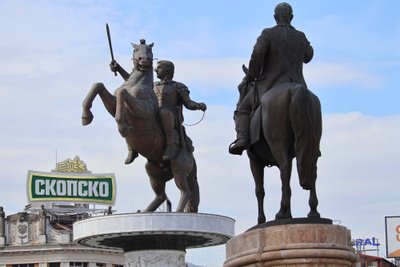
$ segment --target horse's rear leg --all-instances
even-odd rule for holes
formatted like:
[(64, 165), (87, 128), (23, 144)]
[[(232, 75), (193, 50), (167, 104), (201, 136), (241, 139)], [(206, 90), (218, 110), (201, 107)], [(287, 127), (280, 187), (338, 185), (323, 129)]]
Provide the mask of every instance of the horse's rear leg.
[(252, 172), (255, 184), (255, 192), (257, 200), (258, 206), (258, 224), (260, 224), (265, 223), (266, 219), (264, 211), (264, 199), (265, 195), (264, 184), (264, 170), (265, 166), (259, 162), (255, 160), (250, 159), (250, 164), (251, 172)]
[(82, 119), (82, 123), (83, 125), (87, 125), (91, 123), (94, 117), (90, 109), (94, 100), (97, 95), (101, 95), (100, 96), (108, 112), (114, 117), (115, 115), (116, 104), (115, 103), (115, 97), (111, 94), (108, 91), (102, 83), (94, 83), (88, 94), (83, 102), (82, 106), (83, 108)]
[(177, 186), (181, 193), (181, 195), (176, 211), (179, 212), (183, 212), (186, 206), (189, 202), (191, 197), (191, 194), (188, 183), (187, 184), (186, 176), (182, 174), (174, 174), (174, 179)]
[(188, 183), (191, 194), (190, 200), (188, 202), (185, 208), (185, 212), (198, 212), (198, 208), (200, 201), (200, 196), (199, 187), (197, 179), (197, 166), (195, 160), (194, 163), (191, 173), (188, 177)]
[(161, 204), (167, 200), (167, 196), (165, 193), (165, 182), (157, 181), (153, 181), (155, 180), (151, 178), (151, 183), (154, 191), (156, 195), (154, 199), (153, 200), (144, 211), (149, 212), (154, 212)]
[(291, 195), (290, 180), (292, 168), (292, 161), (288, 158), (287, 153), (288, 150), (287, 147), (278, 145), (275, 148), (271, 147), (271, 150), (278, 164), (280, 172), (282, 186), (281, 189), (282, 192), (281, 205), (280, 209), (275, 218), (277, 219), (292, 218), (291, 209)]
[(146, 166), (146, 171), (150, 179), (150, 183), (153, 190), (156, 196), (155, 197), (145, 210), (146, 211), (150, 211), (152, 212), (156, 210), (163, 202), (167, 200), (167, 196), (165, 192), (165, 187), (166, 183), (164, 177), (163, 178), (163, 173), (159, 166), (156, 164), (147, 162), (145, 168)]
[(184, 211), (187, 212), (197, 213), (200, 200), (199, 195), (199, 186), (197, 181), (197, 177), (196, 176), (196, 181), (194, 181), (190, 188), (191, 195), (190, 199), (187, 204)]
[(320, 215), (317, 210), (318, 200), (316, 192), (316, 185), (317, 173), (316, 160), (312, 161), (308, 160), (310, 159), (304, 160), (298, 159), (298, 172), (300, 179), (300, 181), (307, 181), (307, 186), (302, 185), (304, 189), (309, 190), (310, 190), (309, 199), (310, 212), (309, 212), (307, 217), (310, 218), (320, 218)]
[(320, 218), (320, 215), (318, 211), (317, 212), (318, 200), (316, 193), (316, 188), (315, 184), (316, 184), (315, 178), (311, 186), (309, 200), (310, 212), (309, 212), (307, 217), (310, 218)]

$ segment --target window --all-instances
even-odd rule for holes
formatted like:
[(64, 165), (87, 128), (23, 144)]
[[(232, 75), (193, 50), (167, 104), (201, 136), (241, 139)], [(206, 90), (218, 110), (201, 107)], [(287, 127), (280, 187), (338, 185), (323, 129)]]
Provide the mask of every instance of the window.
[(60, 267), (60, 263), (50, 263), (49, 262), (48, 267)]
[(33, 262), (32, 264), (13, 264), (12, 267), (34, 267), (34, 266)]

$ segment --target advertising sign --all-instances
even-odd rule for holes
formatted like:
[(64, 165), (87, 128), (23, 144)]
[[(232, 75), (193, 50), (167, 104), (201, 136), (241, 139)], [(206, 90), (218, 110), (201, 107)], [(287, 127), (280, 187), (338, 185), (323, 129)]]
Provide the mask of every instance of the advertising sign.
[(374, 246), (378, 248), (380, 245), (378, 238), (374, 237), (370, 238), (364, 238), (362, 239), (360, 238), (352, 240), (353, 246), (357, 247), (356, 248), (356, 250), (361, 250), (361, 248), (368, 246)]
[(397, 258), (400, 257), (400, 216), (386, 216), (385, 219), (386, 242), (387, 253), (387, 257)]
[(113, 205), (115, 202), (116, 192), (115, 177), (113, 173), (102, 174), (64, 173), (28, 171), (28, 180), (27, 184), (28, 200), (30, 202), (55, 202), (92, 203), (97, 203)]

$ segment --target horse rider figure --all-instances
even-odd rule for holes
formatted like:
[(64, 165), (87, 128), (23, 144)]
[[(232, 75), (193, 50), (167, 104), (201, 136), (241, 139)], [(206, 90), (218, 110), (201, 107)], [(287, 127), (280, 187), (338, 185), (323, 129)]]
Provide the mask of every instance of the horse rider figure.
[[(184, 127), (182, 124), (184, 120), (182, 109), (182, 105), (191, 110), (200, 110), (205, 111), (207, 108), (205, 103), (198, 103), (190, 99), (189, 90), (185, 84), (173, 80), (174, 72), (174, 64), (170, 61), (163, 60), (158, 62), (155, 71), (160, 81), (156, 82), (154, 87), (154, 91), (156, 95), (160, 109), (159, 112), (161, 123), (165, 134), (166, 142), (166, 148), (162, 159), (165, 161), (172, 160), (178, 151), (176, 144), (181, 144), (182, 147), (186, 147), (192, 153), (194, 149), (191, 139), (186, 135)], [(176, 129), (177, 135), (174, 134)]]
[(277, 25), (271, 28), (264, 29), (255, 43), (249, 63), (249, 68), (244, 80), (239, 87), (245, 82), (248, 86), (246, 90), (241, 90), (241, 95), (234, 114), (235, 125), (235, 129), (237, 133), (237, 139), (229, 146), (229, 153), (237, 155), (241, 155), (243, 151), (248, 149), (250, 144), (250, 131), (249, 126), (251, 113), (258, 106), (260, 97), (268, 90), (278, 85), (286, 83), (299, 83), (307, 86), (303, 76), (303, 63), (309, 63), (313, 56), (313, 49), (303, 32), (297, 30), (290, 24), (293, 17), (292, 7), (288, 4), (284, 2), (277, 5), (274, 12), (274, 17), (276, 21)]
[[(154, 91), (158, 100), (160, 121), (165, 134), (166, 146), (165, 152), (162, 159), (165, 161), (172, 160), (178, 151), (176, 144), (181, 144), (182, 147), (186, 147), (188, 151), (193, 152), (194, 150), (191, 139), (187, 136), (183, 125), (182, 124), (184, 120), (182, 109), (182, 105), (191, 110), (200, 110), (205, 111), (207, 108), (205, 103), (198, 103), (190, 99), (188, 87), (182, 83), (173, 80), (175, 66), (171, 61), (161, 60), (157, 64), (155, 71), (160, 81), (156, 82), (154, 86)], [(129, 152), (127, 159), (125, 160), (125, 164), (131, 164), (138, 155), (138, 153), (128, 146)]]

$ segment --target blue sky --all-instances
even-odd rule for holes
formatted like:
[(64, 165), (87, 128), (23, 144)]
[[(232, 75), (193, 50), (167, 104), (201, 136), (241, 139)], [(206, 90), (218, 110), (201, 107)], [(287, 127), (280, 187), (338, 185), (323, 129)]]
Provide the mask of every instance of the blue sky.
[[(115, 77), (108, 67), (110, 59), (104, 24), (110, 25), (116, 60), (128, 70), (131, 66), (131, 42), (138, 43), (142, 38), (155, 43), (153, 50), (155, 58), (172, 60), (176, 67), (175, 79), (189, 86), (193, 100), (207, 103), (209, 108), (201, 124), (186, 129), (194, 141), (202, 197), (200, 212), (222, 214), (236, 219), (236, 233), (240, 233), (256, 224), (256, 202), (253, 183), (246, 156), (236, 157), (227, 153), (229, 143), (235, 138), (232, 116), (238, 96), (237, 85), (242, 80), (241, 64), (247, 64), (254, 44), (262, 29), (274, 25), (273, 10), (278, 1), (9, 1), (0, 3), (0, 33), (1, 37), (0, 48), (0, 170), (2, 174), (0, 190), (0, 204), (8, 215), (20, 211), (27, 202), (25, 194), (27, 170), (51, 171), (55, 164), (55, 150), (60, 161), (79, 155), (94, 173), (114, 172), (117, 178), (118, 194), (116, 208), (119, 212), (130, 212), (145, 208), (153, 196), (144, 169), (144, 159), (140, 158), (128, 167), (123, 164), (126, 153), (124, 141), (118, 134), (115, 122), (98, 99), (93, 106), (94, 122), (88, 127), (80, 126), (81, 104), (92, 83), (102, 81), (112, 93), (122, 82), (121, 77)], [(317, 183), (322, 216), (333, 219), (351, 229), (355, 239), (376, 236), (384, 246), (384, 215), (400, 215), (398, 191), (400, 183), (400, 108), (398, 102), (400, 98), (400, 21), (398, 13), (400, 2), (396, 0), (344, 1), (304, 1), (290, 1), (294, 11), (293, 25), (306, 34), (315, 51), (313, 60), (304, 66), (304, 75), (309, 87), (320, 99), (322, 104), (324, 129), (321, 144), (322, 156), (319, 161)], [(266, 174), (266, 212), (271, 221), (278, 209), (280, 185), (277, 169), (267, 169)], [(200, 252), (188, 252), (188, 261), (209, 266), (221, 266), (224, 259), (223, 247)], [(299, 189), (296, 176), (293, 172), (293, 216), (300, 217), (307, 215), (307, 192)], [(185, 111), (186, 123), (196, 122), (202, 116), (201, 112)], [(173, 203), (177, 203), (178, 193), (172, 182), (167, 189)], [(380, 255), (385, 256), (383, 245)]]

